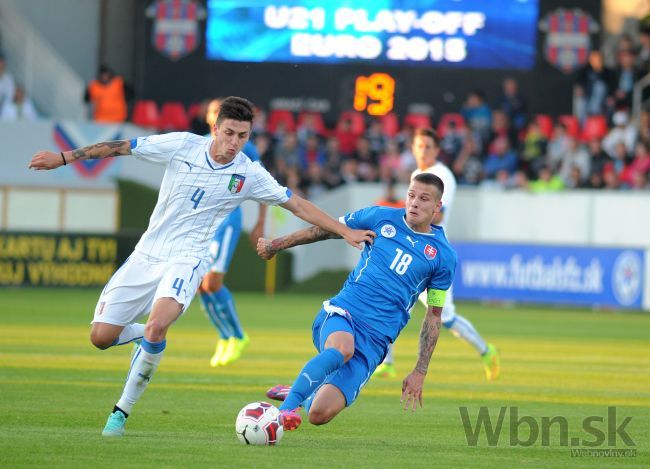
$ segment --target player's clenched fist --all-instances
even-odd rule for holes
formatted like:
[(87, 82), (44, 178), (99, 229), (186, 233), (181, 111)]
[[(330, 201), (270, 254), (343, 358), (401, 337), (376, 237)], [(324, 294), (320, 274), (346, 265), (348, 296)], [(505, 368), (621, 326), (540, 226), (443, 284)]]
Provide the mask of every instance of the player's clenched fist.
[(48, 170), (57, 168), (65, 164), (61, 153), (56, 153), (48, 151), (40, 151), (33, 156), (28, 166), (29, 169), (42, 170)]
[(260, 237), (257, 242), (257, 252), (260, 257), (266, 260), (270, 260), (277, 252), (272, 245), (272, 241), (268, 239)]

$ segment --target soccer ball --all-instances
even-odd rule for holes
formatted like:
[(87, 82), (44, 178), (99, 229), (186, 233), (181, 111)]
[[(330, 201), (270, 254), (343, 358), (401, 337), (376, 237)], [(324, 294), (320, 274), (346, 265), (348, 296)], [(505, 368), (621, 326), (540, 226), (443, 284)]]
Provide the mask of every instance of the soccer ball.
[(266, 402), (255, 402), (249, 404), (242, 408), (237, 417), (236, 422), (236, 431), (238, 439), (242, 444), (253, 445), (275, 445), (279, 443), (283, 435), (284, 430), (281, 421), (281, 415), (279, 410), (274, 406)]

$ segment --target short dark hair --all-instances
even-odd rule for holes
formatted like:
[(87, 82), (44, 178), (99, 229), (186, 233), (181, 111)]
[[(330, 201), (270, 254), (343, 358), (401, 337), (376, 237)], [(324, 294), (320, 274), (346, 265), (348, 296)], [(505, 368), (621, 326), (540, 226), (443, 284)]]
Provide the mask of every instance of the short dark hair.
[(430, 128), (420, 127), (422, 128), (416, 128), (414, 132), (414, 137), (419, 136), (427, 137), (432, 138), (437, 147), (438, 146), (440, 145), (440, 141), (438, 135), (436, 131)]
[(413, 180), (421, 183), (434, 186), (438, 190), (441, 198), (444, 192), (444, 184), (441, 178), (431, 173), (423, 172), (413, 177)]
[(221, 100), (219, 112), (217, 119), (217, 124), (221, 123), (225, 119), (231, 119), (233, 120), (252, 123), (254, 115), (254, 107), (251, 102), (244, 98), (233, 96), (231, 96)]

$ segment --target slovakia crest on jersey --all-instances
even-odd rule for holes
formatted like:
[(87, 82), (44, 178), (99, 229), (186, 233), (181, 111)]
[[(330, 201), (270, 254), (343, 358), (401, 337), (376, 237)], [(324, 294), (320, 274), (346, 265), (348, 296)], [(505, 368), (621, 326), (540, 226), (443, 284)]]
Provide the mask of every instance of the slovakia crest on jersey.
[(428, 244), (424, 247), (424, 252), (425, 256), (428, 260), (432, 260), (436, 257), (437, 253), (437, 250), (432, 246)]
[(200, 42), (199, 21), (205, 19), (206, 11), (203, 6), (194, 0), (157, 0), (147, 8), (146, 15), (154, 20), (152, 31), (152, 39), (154, 48), (159, 52), (174, 61), (181, 59), (195, 50)]
[(239, 193), (244, 185), (245, 177), (241, 175), (236, 174), (232, 174), (228, 187), (229, 191), (233, 194)]
[(586, 64), (591, 47), (590, 35), (599, 31), (599, 25), (589, 14), (579, 9), (571, 9), (559, 8), (547, 14), (540, 22), (539, 26), (542, 31), (546, 33), (544, 52), (546, 59), (554, 66), (568, 75)]

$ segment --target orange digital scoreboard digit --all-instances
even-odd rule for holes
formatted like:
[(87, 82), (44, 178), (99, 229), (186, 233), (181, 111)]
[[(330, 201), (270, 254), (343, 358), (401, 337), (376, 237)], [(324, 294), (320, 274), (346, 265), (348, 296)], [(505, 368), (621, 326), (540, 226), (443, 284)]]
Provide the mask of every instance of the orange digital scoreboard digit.
[(394, 104), (395, 80), (389, 75), (385, 73), (374, 73), (368, 76), (358, 76), (355, 81), (354, 100), (353, 106), (355, 110), (360, 112), (367, 111), (368, 115), (378, 116), (382, 116), (387, 114), (392, 111)]

